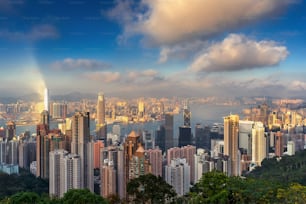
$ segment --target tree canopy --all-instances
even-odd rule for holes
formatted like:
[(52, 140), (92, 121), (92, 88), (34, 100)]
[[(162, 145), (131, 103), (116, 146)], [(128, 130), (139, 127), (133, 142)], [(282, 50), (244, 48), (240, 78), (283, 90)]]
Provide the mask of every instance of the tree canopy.
[(174, 202), (175, 196), (176, 198), (176, 193), (172, 187), (172, 186), (165, 182), (160, 176), (158, 177), (152, 174), (147, 174), (131, 180), (128, 184), (127, 187), (127, 191), (128, 195), (130, 195), (132, 204), (133, 203), (150, 203), (154, 204), (165, 203), (169, 203)]

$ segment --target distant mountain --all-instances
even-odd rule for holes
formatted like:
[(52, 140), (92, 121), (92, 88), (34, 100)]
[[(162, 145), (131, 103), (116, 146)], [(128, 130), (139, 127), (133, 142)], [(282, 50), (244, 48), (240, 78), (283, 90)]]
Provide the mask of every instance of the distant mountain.
[[(97, 94), (89, 93), (71, 92), (71, 93), (59, 95), (52, 95), (50, 96), (50, 100), (61, 101), (79, 101), (86, 98), (87, 99), (93, 99), (97, 97)], [(30, 93), (32, 94), (27, 94), (22, 96), (8, 97), (0, 97), (0, 103), (7, 104), (11, 103), (15, 103), (20, 100), (28, 102), (31, 101), (38, 101), (43, 100), (39, 94), (35, 93)]]
[(51, 100), (60, 101), (64, 101), (62, 100), (69, 101), (79, 101), (85, 98), (88, 99), (93, 99), (97, 97), (98, 96), (92, 93), (84, 93), (76, 92), (72, 92), (64, 95), (54, 95), (52, 96), (51, 94)]

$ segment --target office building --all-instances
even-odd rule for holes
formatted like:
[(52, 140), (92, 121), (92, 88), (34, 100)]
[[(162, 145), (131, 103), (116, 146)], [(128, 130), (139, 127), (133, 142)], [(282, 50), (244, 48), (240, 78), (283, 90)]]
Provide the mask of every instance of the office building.
[(174, 115), (170, 113), (167, 113), (165, 116), (165, 127), (164, 125), (165, 129), (165, 151), (166, 151), (174, 146), (174, 134), (173, 136), (174, 132)]
[[(97, 139), (106, 141), (107, 135), (107, 130), (105, 118), (105, 102), (104, 95), (101, 91), (98, 95), (96, 110), (97, 110), (96, 117), (96, 129)], [(106, 146), (106, 143), (105, 144)]]
[(207, 150), (210, 150), (211, 148), (211, 142), (210, 131), (210, 127), (206, 126), (203, 128), (201, 124), (196, 124), (195, 129), (195, 144), (196, 148), (203, 148)]
[(9, 141), (13, 139), (13, 137), (17, 136), (16, 135), (16, 126), (14, 121), (8, 121), (6, 124), (6, 137), (7, 141)]

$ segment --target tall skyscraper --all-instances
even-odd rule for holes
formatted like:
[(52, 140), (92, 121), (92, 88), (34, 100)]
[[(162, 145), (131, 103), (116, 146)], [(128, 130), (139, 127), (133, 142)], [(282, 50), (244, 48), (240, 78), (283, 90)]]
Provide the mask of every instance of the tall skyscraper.
[(185, 105), (184, 104), (183, 118), (183, 122), (184, 122), (183, 126), (181, 126), (179, 127), (179, 131), (178, 146), (180, 147), (188, 145), (192, 145), (192, 137), (190, 124), (191, 118), (191, 113), (187, 104), (187, 101)]
[(6, 124), (6, 137), (7, 141), (9, 141), (13, 139), (13, 138), (16, 134), (16, 126), (14, 121), (8, 121)]
[(156, 146), (157, 146), (163, 151), (161, 152), (165, 152), (166, 151), (165, 146), (165, 133), (166, 135), (165, 127), (164, 125), (160, 125), (158, 130), (156, 130), (156, 134), (155, 141)]
[[(49, 155), (50, 147), (49, 140), (47, 136), (49, 132), (49, 114), (47, 110), (44, 110), (41, 114), (41, 120), (39, 124), (37, 125), (36, 130), (36, 135), (37, 133), (36, 140), (37, 143), (36, 148), (36, 155), (37, 167), (36, 176), (39, 177), (46, 179), (49, 178)], [(47, 97), (44, 98), (47, 99)]]
[(165, 151), (168, 151), (166, 150), (173, 147), (173, 143), (174, 137), (173, 139), (174, 128), (173, 130), (174, 126), (174, 118), (173, 114), (169, 113), (168, 112), (165, 116)]
[(264, 134), (264, 127), (262, 122), (255, 122), (252, 129), (252, 162), (256, 164), (257, 166), (261, 166), (261, 163), (263, 159), (267, 157), (267, 151), (266, 144), (267, 144), (265, 135)]
[(104, 95), (101, 91), (98, 95), (98, 97), (96, 109), (97, 110), (96, 117), (96, 129), (97, 139), (103, 140), (105, 141), (105, 145), (107, 145), (106, 143), (107, 133), (107, 129), (105, 119), (105, 102)]
[(48, 90), (46, 87), (44, 90), (44, 109), (45, 111), (49, 111), (49, 95)]
[(81, 187), (83, 188), (87, 188), (93, 192), (93, 152), (93, 144), (90, 143), (90, 119), (89, 112), (77, 112), (72, 118), (72, 133), (71, 152), (72, 154), (76, 154), (80, 156), (81, 166), (80, 173), (81, 171)]
[(239, 176), (240, 174), (239, 165), (240, 161), (239, 157), (238, 142), (239, 121), (239, 116), (237, 115), (230, 115), (225, 117), (224, 118), (224, 155), (228, 156), (229, 160), (228, 171), (227, 170), (228, 175)]
[(210, 150), (211, 148), (211, 141), (210, 128), (209, 126), (205, 126), (204, 129), (201, 124), (196, 124), (195, 129), (195, 146), (198, 148), (203, 148), (207, 150)]

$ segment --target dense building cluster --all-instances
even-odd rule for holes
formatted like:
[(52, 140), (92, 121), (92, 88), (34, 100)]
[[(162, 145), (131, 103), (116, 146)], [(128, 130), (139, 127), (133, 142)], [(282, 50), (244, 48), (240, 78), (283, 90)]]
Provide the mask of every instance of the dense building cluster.
[[(49, 179), (49, 190), (50, 196), (61, 197), (70, 189), (78, 189), (87, 188), (91, 191), (99, 192), (101, 196), (106, 197), (117, 195), (122, 199), (128, 199), (126, 184), (133, 179), (149, 173), (162, 177), (168, 184), (172, 185), (178, 195), (184, 195), (189, 192), (190, 186), (198, 182), (204, 173), (216, 170), (221, 171), (230, 176), (239, 176), (261, 165), (263, 159), (276, 156), (280, 157), (285, 154), (292, 155), (299, 150), (304, 149), (305, 143), (304, 115), (299, 109), (293, 110), (284, 107), (278, 108), (273, 104), (269, 106), (265, 103), (259, 106), (244, 110), (245, 118), (241, 119), (242, 115), (232, 114), (223, 117), (223, 123), (216, 123), (205, 125), (198, 123), (192, 125), (192, 117), (189, 105), (186, 100), (181, 104), (170, 104), (161, 100), (148, 103), (143, 99), (137, 101), (138, 106), (129, 105), (123, 102), (106, 103), (103, 93), (99, 93), (94, 110), (91, 104), (83, 101), (81, 107), (71, 114), (69, 103), (51, 102), (49, 105), (48, 91), (46, 91), (43, 111), (39, 115), (39, 121), (36, 127), (36, 134), (32, 135), (27, 131), (20, 135), (16, 136), (16, 123), (12, 120), (7, 120), (5, 128), (0, 128), (0, 170), (9, 173), (18, 173), (18, 166), (29, 170), (38, 177)], [(143, 126), (127, 131), (122, 124), (135, 123), (145, 124), (147, 122), (156, 120), (160, 122), (157, 128), (147, 128)], [(51, 121), (57, 121), (57, 128), (51, 128)], [(94, 118), (96, 127), (90, 127)], [(90, 129), (94, 128), (94, 134)], [(111, 128), (107, 126), (111, 123)]]

